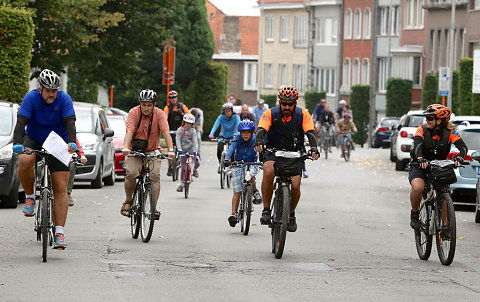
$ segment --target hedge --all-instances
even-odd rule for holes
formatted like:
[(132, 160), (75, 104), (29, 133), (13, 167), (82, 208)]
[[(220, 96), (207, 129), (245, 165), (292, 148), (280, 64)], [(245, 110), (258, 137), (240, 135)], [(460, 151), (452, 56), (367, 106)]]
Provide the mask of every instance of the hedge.
[(437, 102), (438, 80), (437, 76), (430, 74), (428, 74), (424, 76), (424, 78), (422, 96), (422, 108), (426, 108), (428, 105), (433, 104)]
[(277, 104), (277, 95), (275, 94), (272, 94), (268, 95), (260, 95), (260, 98), (265, 100), (265, 103), (268, 104), (269, 108), (272, 108), (276, 106)]
[(0, 8), (0, 99), (6, 101), (20, 103), (27, 92), (29, 88), (30, 63), (32, 56), (31, 51), (33, 46), (34, 26), (31, 13), (22, 9), (12, 8), (3, 4)]
[(462, 58), (459, 63), (459, 71), (458, 92), (458, 96), (459, 100), (460, 110), (459, 114), (464, 115), (472, 115), (472, 88), (473, 66), (473, 58)]
[[(76, 69), (72, 67), (68, 69), (68, 86), (67, 84), (68, 93), (72, 98), (73, 101), (76, 101), (90, 103), (97, 103), (98, 97), (98, 83), (92, 83), (88, 82), (84, 76)], [(109, 87), (106, 88), (109, 89)]]
[(304, 96), (306, 109), (312, 114), (317, 104), (319, 104), (321, 99), (325, 99), (326, 97), (326, 92), (324, 91), (320, 92), (314, 91), (307, 91)]
[(389, 78), (387, 82), (386, 105), (386, 115), (393, 117), (399, 117), (406, 113), (410, 110), (411, 106), (412, 92), (412, 81), (404, 79), (396, 78)]
[(369, 121), (370, 95), (370, 85), (355, 85), (351, 87), (350, 102), (350, 108), (354, 114), (354, 121), (356, 125), (358, 131), (353, 137), (354, 143), (363, 145), (367, 142), (368, 134), (366, 130)]

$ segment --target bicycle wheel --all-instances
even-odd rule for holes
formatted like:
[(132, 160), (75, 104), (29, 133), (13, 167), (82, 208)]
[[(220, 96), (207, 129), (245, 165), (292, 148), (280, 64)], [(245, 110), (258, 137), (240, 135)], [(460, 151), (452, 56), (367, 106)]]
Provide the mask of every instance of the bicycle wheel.
[(245, 188), (242, 188), (242, 192), (239, 204), (238, 213), (238, 223), (240, 224), (241, 228), (240, 232), (241, 230), (242, 234), (244, 231), (245, 223), (244, 225), (245, 215), (245, 201), (246, 193)]
[(140, 218), (140, 206), (139, 202), (140, 187), (137, 185), (133, 195), (131, 209), (131, 230), (132, 238), (137, 239), (139, 235), (141, 223)]
[(349, 142), (347, 141), (345, 144), (344, 151), (345, 149), (344, 154), (344, 158), (346, 162), (348, 162), (350, 158), (350, 149), (351, 147)]
[(224, 162), (225, 156), (225, 152), (223, 152), (221, 156), (220, 165), (220, 185), (221, 189), (224, 189), (225, 185), (225, 178), (226, 178)]
[(287, 227), (289, 219), (290, 209), (290, 191), (287, 186), (280, 187), (281, 193), (281, 199), (279, 200), (281, 204), (280, 207), (277, 203), (277, 208), (275, 212), (276, 219), (272, 222), (275, 226), (274, 234), (276, 233), (274, 245), (274, 250), (275, 258), (279, 259), (283, 256), (284, 247), (286, 239)]
[(176, 174), (175, 176), (176, 170), (176, 162), (177, 160), (175, 156), (170, 162), (171, 163), (171, 167), (170, 165), (172, 179), (175, 183), (176, 180)]
[(41, 214), (40, 212), (41, 218), (41, 222), (42, 244), (42, 256), (43, 262), (47, 262), (47, 248), (49, 239), (48, 228), (49, 221), (48, 204), (48, 194), (46, 190), (44, 190), (41, 200)]
[(251, 186), (250, 188), (249, 186), (246, 191), (243, 195), (244, 195), (244, 207), (242, 223), (242, 231), (243, 235), (248, 235), (249, 231), (251, 216), (252, 210), (251, 212), (252, 206), (252, 195), (253, 195)]
[(180, 164), (180, 160), (178, 157), (176, 160), (175, 176), (175, 180), (179, 180), (180, 172), (181, 165)]
[[(435, 230), (437, 251), (440, 260), (443, 265), (450, 265), (452, 262), (454, 257), (456, 245), (456, 223), (455, 212), (453, 204), (451, 197), (448, 193), (443, 193), (438, 197), (439, 207), (439, 212), (436, 216), (436, 232)], [(442, 212), (446, 210), (446, 213)]]
[(190, 178), (191, 170), (190, 172), (190, 167), (189, 165), (185, 165), (184, 174), (184, 189), (185, 199), (189, 198), (188, 197), (189, 192)]
[[(429, 213), (431, 210), (431, 206), (426, 204), (425, 200), (421, 200), (419, 218), (421, 225), (422, 225), (420, 229), (414, 231), (415, 237), (415, 242), (418, 255), (420, 259), (425, 260), (429, 259), (431, 253), (433, 236), (430, 232), (429, 222), (428, 217)], [(434, 223), (432, 220), (430, 223)]]
[(226, 182), (227, 188), (230, 188), (232, 180), (232, 176), (233, 170), (232, 172), (231, 168), (228, 168), (226, 174)]
[(155, 192), (152, 184), (147, 184), (143, 196), (143, 201), (141, 204), (141, 237), (143, 242), (147, 243), (150, 239), (153, 232), (154, 223), (156, 207), (155, 202)]
[(327, 139), (329, 138), (325, 139), (323, 146), (324, 146), (325, 159), (328, 159), (329, 147), (329, 139)]

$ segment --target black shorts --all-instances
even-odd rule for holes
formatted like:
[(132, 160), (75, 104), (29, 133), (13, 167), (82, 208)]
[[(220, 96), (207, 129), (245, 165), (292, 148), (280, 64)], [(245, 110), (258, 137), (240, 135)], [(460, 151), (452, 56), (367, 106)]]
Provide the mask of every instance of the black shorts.
[(411, 165), (409, 172), (409, 182), (411, 185), (412, 180), (416, 178), (420, 178), (421, 179), (425, 182), (427, 182), (427, 178), (426, 171), (423, 169), (418, 168), (420, 167), (412, 167)]
[[(58, 172), (60, 171), (64, 171), (68, 172), (70, 171), (69, 167), (65, 165), (56, 158), (52, 156), (49, 165), (50, 173)], [(31, 138), (29, 136), (25, 135), (23, 141), (24, 148), (25, 147), (30, 148), (34, 150), (42, 150), (42, 146), (35, 141)], [(36, 161), (38, 162), (41, 158), (37, 154)]]

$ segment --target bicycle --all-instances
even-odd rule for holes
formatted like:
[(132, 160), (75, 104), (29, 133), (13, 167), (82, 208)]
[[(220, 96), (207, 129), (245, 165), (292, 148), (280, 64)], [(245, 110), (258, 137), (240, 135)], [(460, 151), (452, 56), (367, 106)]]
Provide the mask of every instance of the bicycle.
[(344, 149), (344, 158), (347, 163), (350, 159), (351, 150), (353, 149), (353, 142), (348, 135), (349, 134), (351, 134), (351, 132), (341, 133), (342, 137), (343, 135)]
[(328, 154), (332, 144), (331, 142), (330, 127), (331, 127), (329, 124), (323, 123), (321, 126), (319, 134), (320, 138), (319, 141), (321, 142), (320, 146), (323, 146), (323, 150), (325, 154), (325, 159), (328, 159)]
[[(456, 220), (454, 206), (450, 194), (449, 184), (455, 182), (455, 180), (447, 181), (438, 178), (435, 174), (434, 169), (451, 169), (450, 173), (455, 176), (453, 170), (455, 163), (451, 160), (434, 160), (429, 162), (427, 169), (427, 181), (425, 184), (425, 188), (420, 205), (420, 209), (419, 218), (421, 225), (420, 229), (414, 230), (417, 253), (420, 259), (427, 260), (430, 256), (432, 247), (433, 235), (435, 235), (438, 256), (443, 265), (450, 265), (454, 258), (456, 243)], [(420, 167), (417, 162), (409, 164), (412, 166)], [(462, 162), (462, 165), (469, 165), (469, 162)]]
[[(251, 179), (255, 177), (258, 173), (261, 168), (262, 170), (263, 163), (253, 162), (236, 161), (231, 164), (232, 167), (242, 167), (244, 175), (242, 185), (242, 190), (237, 217), (237, 221), (241, 224), (241, 231), (244, 235), (248, 235), (249, 231), (250, 224), (251, 218), (251, 214), (253, 211), (253, 194), (252, 183), (250, 183)], [(254, 175), (252, 173), (250, 169), (251, 166), (258, 166), (259, 168)]]
[(168, 168), (171, 172), (172, 179), (174, 182), (178, 180), (180, 167), (180, 160), (178, 150), (177, 148), (175, 139), (176, 131), (170, 131), (170, 134), (172, 138), (173, 145), (175, 156), (173, 159), (169, 160), (169, 168)]
[(132, 200), (131, 209), (131, 233), (133, 238), (137, 239), (140, 232), (142, 241), (146, 243), (150, 241), (153, 230), (156, 212), (156, 197), (154, 187), (150, 180), (150, 164), (154, 158), (163, 159), (169, 158), (164, 154), (153, 155), (134, 151), (127, 156), (142, 158), (143, 166), (142, 171), (138, 177)]
[(220, 185), (221, 189), (225, 189), (225, 183), (226, 185), (229, 189), (231, 185), (232, 175), (232, 171), (230, 167), (225, 166), (225, 157), (228, 150), (233, 140), (233, 138), (229, 138), (229, 139), (219, 137), (221, 138), (214, 138), (210, 140), (218, 142), (222, 141), (225, 142), (221, 156), (220, 165)]
[(271, 207), (271, 212), (272, 218), (269, 227), (271, 227), (272, 243), (272, 251), (277, 259), (281, 258), (283, 254), (286, 238), (287, 229), (290, 217), (291, 203), (291, 188), (293, 175), (301, 175), (301, 163), (306, 159), (311, 159), (313, 158), (306, 153), (301, 151), (291, 151), (279, 150), (272, 148), (266, 148), (266, 152), (275, 155), (274, 166), (275, 171), (274, 194), (274, 198)]
[(186, 162), (184, 168), (184, 172), (182, 177), (183, 179), (183, 186), (185, 197), (186, 200), (188, 198), (189, 190), (189, 186), (192, 181), (192, 174), (191, 161), (193, 156), (191, 154), (187, 152), (179, 156), (185, 156), (186, 158)]

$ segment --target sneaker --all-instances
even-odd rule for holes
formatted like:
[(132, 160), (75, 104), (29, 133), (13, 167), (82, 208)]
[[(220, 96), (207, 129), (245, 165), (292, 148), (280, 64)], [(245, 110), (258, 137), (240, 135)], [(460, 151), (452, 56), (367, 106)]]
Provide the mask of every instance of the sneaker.
[(295, 232), (297, 229), (296, 217), (294, 216), (290, 216), (289, 221), (287, 228), (287, 231), (291, 232)]
[(30, 217), (34, 216), (35, 201), (36, 200), (27, 198), (24, 207), (23, 212), (26, 217)]
[(199, 176), (199, 174), (197, 170), (194, 170), (193, 172), (193, 176), (196, 178), (200, 177)]
[(303, 178), (308, 178), (308, 175), (306, 171), (304, 171), (302, 172)]
[(182, 192), (183, 190), (183, 186), (181, 185), (179, 185), (176, 190), (178, 192)]
[(451, 239), (451, 238), (449, 230), (445, 229), (441, 229), (443, 230), (440, 230), (440, 236), (443, 241), (450, 241)]
[(74, 202), (72, 197), (71, 194), (68, 194), (69, 207), (70, 206), (74, 206)]
[(344, 156), (346, 155), (342, 152), (340, 156), (342, 158), (346, 157)]
[(235, 227), (237, 223), (238, 222), (236, 216), (234, 215), (232, 215), (228, 217), (228, 221), (231, 227)]
[(271, 213), (270, 209), (264, 209), (262, 212), (262, 216), (260, 218), (260, 223), (263, 225), (270, 225), (271, 223)]
[(411, 211), (411, 218), (410, 225), (412, 229), (416, 230), (420, 228), (421, 226), (421, 224), (419, 220), (419, 211)]
[(67, 246), (64, 239), (64, 234), (56, 233), (55, 236), (55, 244), (53, 248), (54, 249), (59, 249), (64, 250)]
[(259, 191), (257, 190), (253, 192), (253, 198), (254, 196), (253, 203), (255, 204), (259, 204), (263, 202), (262, 196), (261, 195)]
[(172, 171), (171, 166), (169, 166), (167, 172), (167, 176), (172, 176)]
[(222, 167), (218, 166), (217, 171), (218, 174), (222, 173), (221, 172), (221, 168)]

